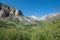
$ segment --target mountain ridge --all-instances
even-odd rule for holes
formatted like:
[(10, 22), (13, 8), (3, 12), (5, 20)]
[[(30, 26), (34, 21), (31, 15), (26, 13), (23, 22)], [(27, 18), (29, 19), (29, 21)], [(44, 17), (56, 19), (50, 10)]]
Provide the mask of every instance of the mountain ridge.
[(0, 20), (11, 20), (9, 21), (14, 20), (12, 22), (16, 20), (17, 20), (17, 23), (19, 20), (19, 24), (30, 25), (31, 24), (35, 24), (37, 23), (33, 20), (29, 18), (24, 16), (21, 10), (18, 10), (11, 6), (0, 3)]
[(59, 16), (60, 14), (60, 13), (54, 13), (46, 15), (42, 17), (38, 17), (34, 16), (33, 15), (29, 17), (25, 17), (22, 12), (21, 10), (16, 9), (13, 7), (9, 5), (7, 5), (0, 3), (0, 20), (5, 21), (9, 21), (14, 22), (20, 24), (28, 25), (33, 24), (38, 24), (39, 21), (44, 21), (53, 19)]

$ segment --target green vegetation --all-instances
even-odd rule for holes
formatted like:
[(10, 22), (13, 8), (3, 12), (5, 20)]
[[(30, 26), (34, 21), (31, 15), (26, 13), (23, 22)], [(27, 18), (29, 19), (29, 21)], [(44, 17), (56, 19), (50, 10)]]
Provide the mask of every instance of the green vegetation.
[(19, 24), (21, 25), (17, 24), (17, 25), (14, 23), (10, 22), (0, 21), (0, 40), (60, 40), (60, 18), (56, 18), (55, 20), (50, 21), (46, 22), (48, 21), (44, 22), (39, 23), (41, 24), (35, 25), (23, 25)]

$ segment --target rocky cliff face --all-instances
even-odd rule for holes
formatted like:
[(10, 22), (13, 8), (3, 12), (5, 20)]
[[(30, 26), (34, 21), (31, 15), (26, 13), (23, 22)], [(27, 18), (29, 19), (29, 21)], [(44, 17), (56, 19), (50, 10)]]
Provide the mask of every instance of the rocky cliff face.
[(5, 17), (18, 15), (22, 15), (23, 16), (22, 12), (20, 10), (16, 10), (15, 8), (8, 5), (3, 5), (5, 4), (0, 3), (0, 17)]

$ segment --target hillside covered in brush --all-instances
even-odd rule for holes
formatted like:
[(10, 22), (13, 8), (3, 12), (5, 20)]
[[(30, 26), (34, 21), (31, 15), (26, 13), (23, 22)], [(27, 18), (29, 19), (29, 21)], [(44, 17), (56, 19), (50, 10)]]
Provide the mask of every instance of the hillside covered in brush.
[[(4, 21), (0, 21), (0, 40), (60, 40), (60, 17), (59, 17), (54, 20), (41, 22), (41, 24), (35, 25), (23, 25), (15, 24), (17, 25), (16, 28), (14, 22), (13, 24), (9, 22), (10, 23), (8, 23)], [(18, 27), (18, 28), (17, 29), (17, 27)]]

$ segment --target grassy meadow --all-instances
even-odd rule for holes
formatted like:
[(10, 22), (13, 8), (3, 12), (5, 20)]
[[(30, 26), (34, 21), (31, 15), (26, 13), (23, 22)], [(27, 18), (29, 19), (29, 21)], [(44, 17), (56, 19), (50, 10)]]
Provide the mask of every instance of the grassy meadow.
[(42, 22), (40, 24), (36, 25), (27, 25), (17, 24), (17, 25), (13, 23), (10, 22), (0, 21), (0, 40), (60, 40), (60, 17), (58, 18), (54, 19), (56, 20)]

